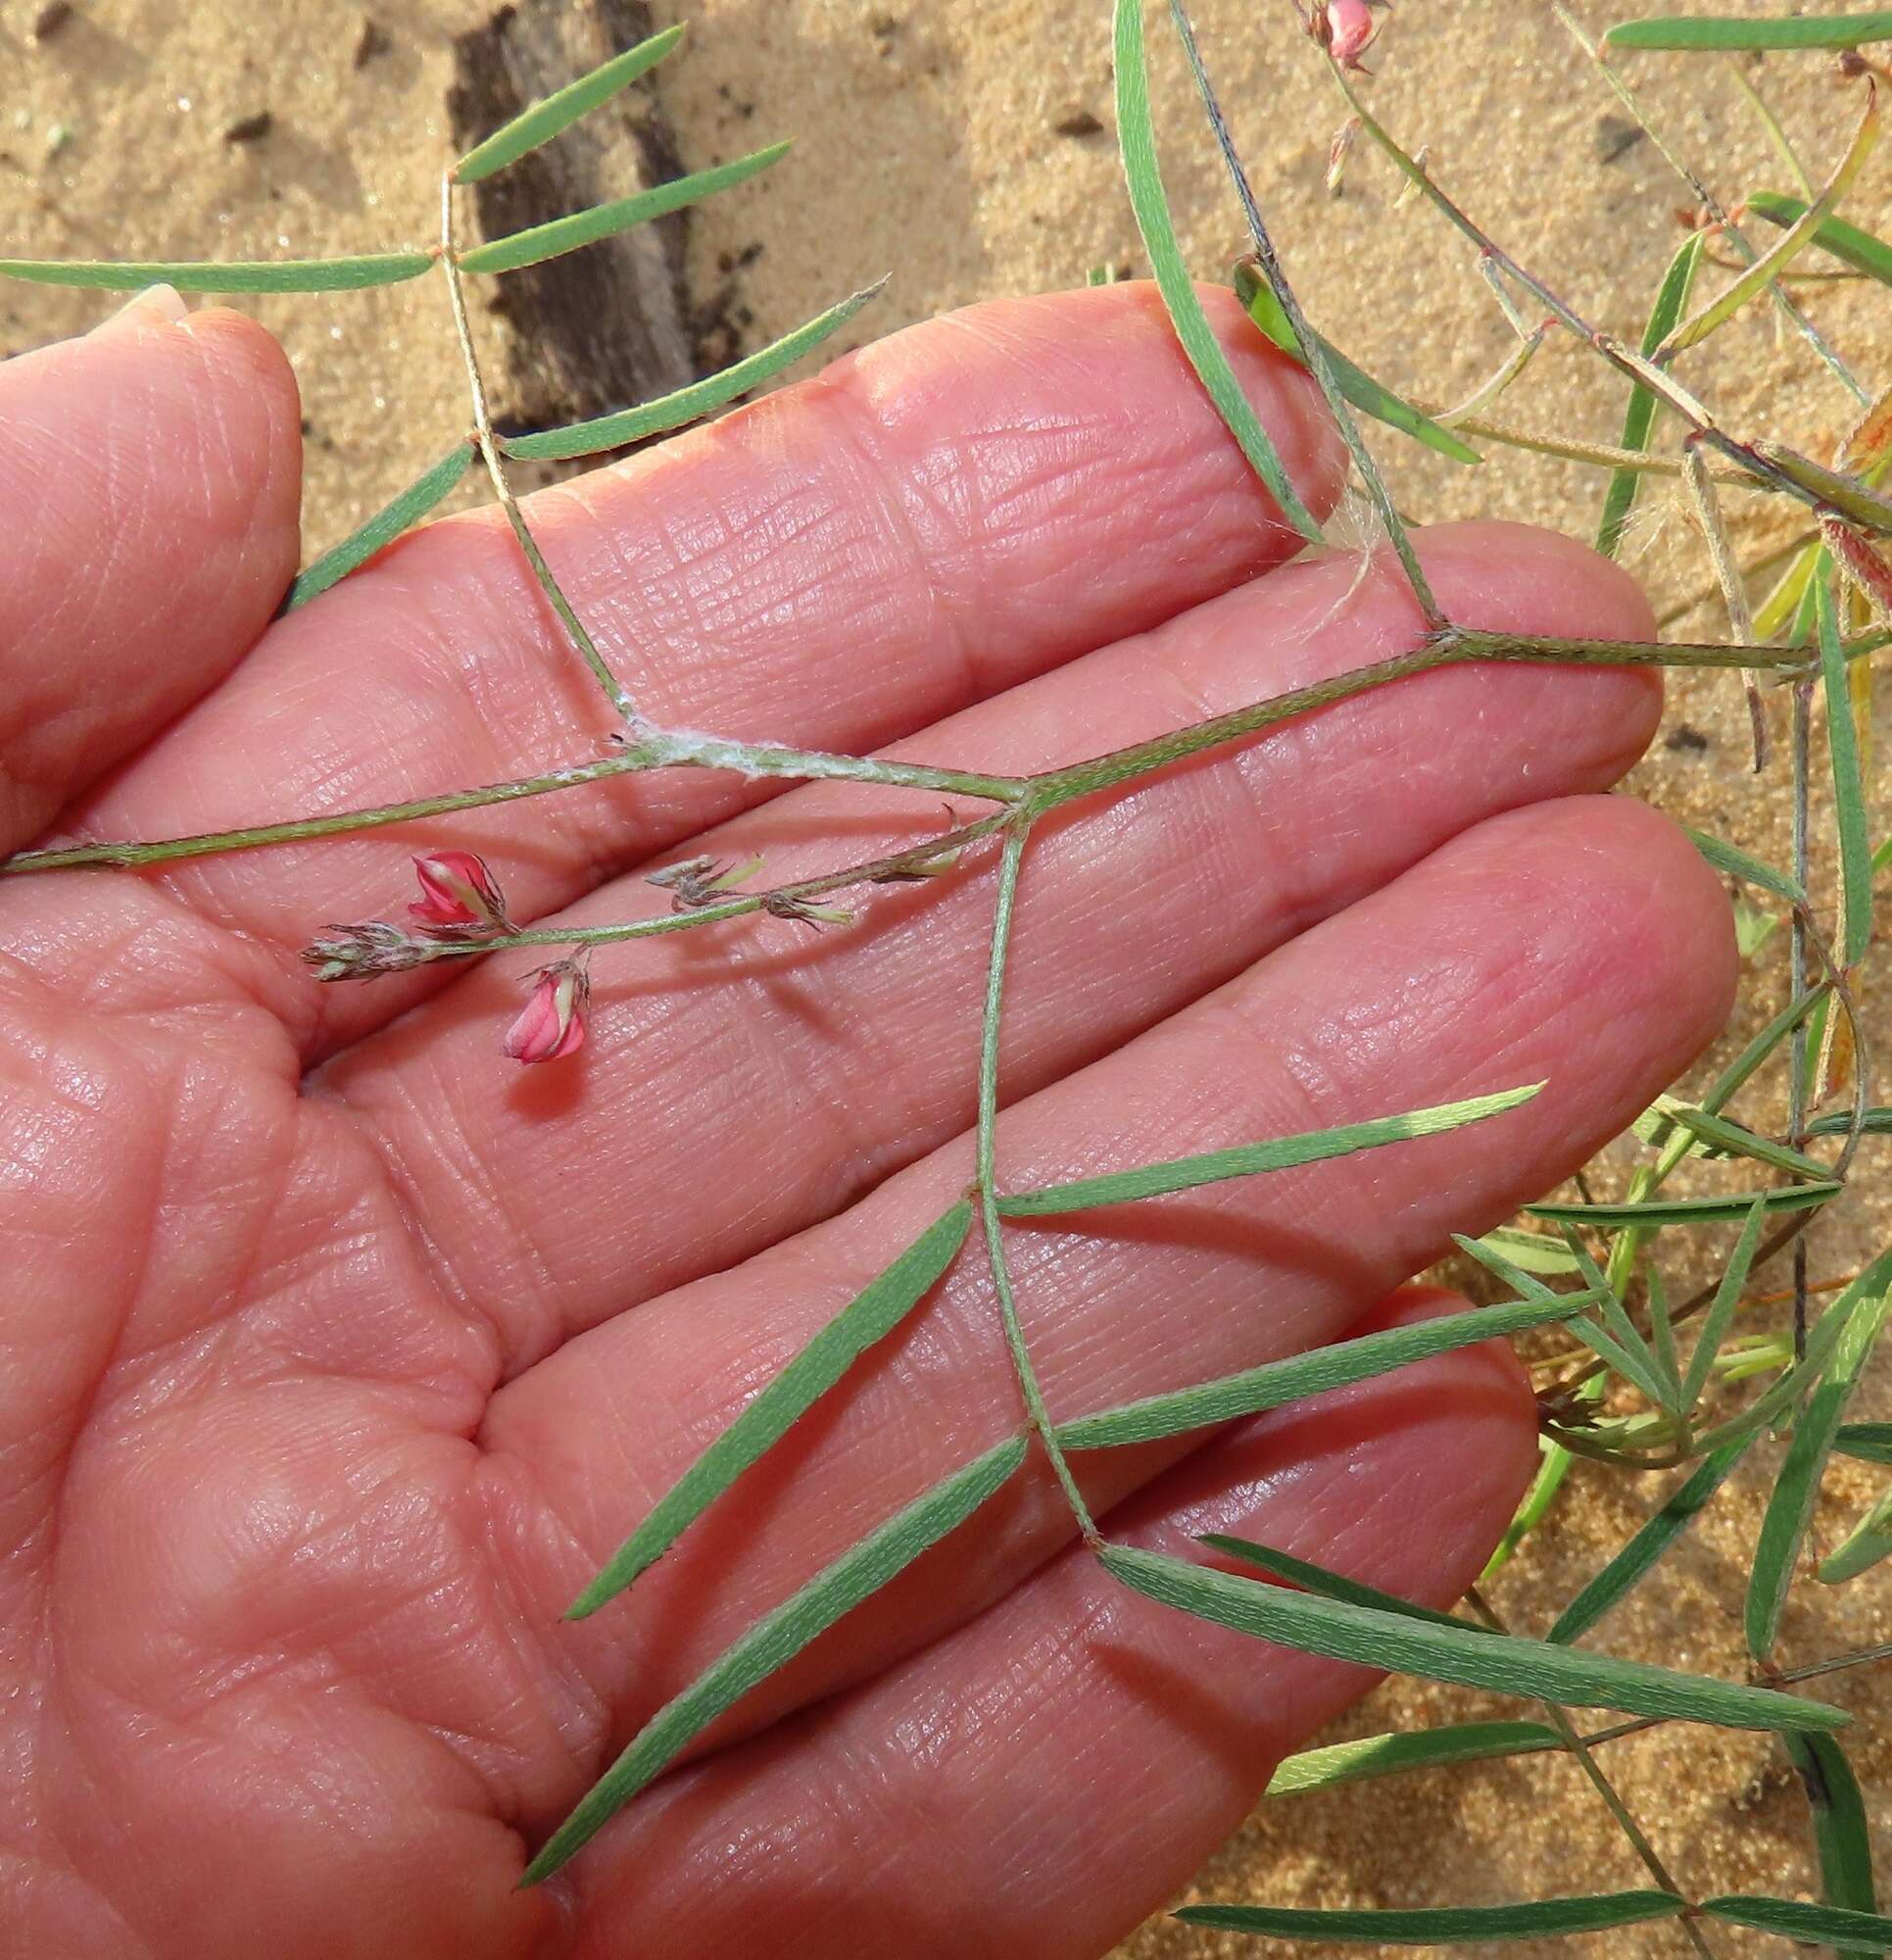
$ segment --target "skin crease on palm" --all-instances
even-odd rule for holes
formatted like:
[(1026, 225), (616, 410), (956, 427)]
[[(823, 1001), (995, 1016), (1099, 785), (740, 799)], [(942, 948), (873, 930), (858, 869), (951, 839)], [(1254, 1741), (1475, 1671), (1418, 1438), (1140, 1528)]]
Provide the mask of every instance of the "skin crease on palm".
[[(526, 956), (322, 990), (295, 954), (328, 920), (402, 915), (419, 848), (480, 850), (520, 920), (605, 921), (663, 908), (639, 873), (696, 851), (766, 855), (773, 881), (931, 834), (938, 799), (687, 770), (435, 823), (128, 874), (81, 871), (0, 883), (0, 1225), (8, 1250), (0, 1384), (1, 1953), (588, 1960), (620, 1954), (1095, 1956), (1186, 1884), (1288, 1752), (1372, 1683), (1364, 1672), (1245, 1641), (1121, 1592), (1080, 1550), (1043, 1464), (767, 1685), (543, 1889), (515, 1890), (522, 1864), (631, 1733), (761, 1611), (902, 1503), (1021, 1422), (981, 1251), (972, 1244), (926, 1303), (633, 1591), (581, 1625), (558, 1617), (599, 1562), (760, 1383), (966, 1186), (991, 865), (880, 895), (850, 931), (753, 920), (601, 953), (586, 1049), (541, 1069), (501, 1057)], [(1452, 1304), (1401, 1282), (1570, 1173), (1713, 1039), (1732, 998), (1733, 939), (1717, 882), (1665, 819), (1607, 791), (1654, 731), (1661, 692), (1645, 673), (1447, 669), (1375, 692), (1047, 822), (1025, 865), (1004, 1045), (1000, 1174), (1021, 1186), (1545, 1080), (1531, 1104), (1456, 1136), (1016, 1232), (1021, 1309), (1053, 1412), (1073, 1415)], [(1189, 372), (1147, 287), (992, 304), (898, 335), (714, 425), (531, 501), (532, 523), (606, 658), (658, 721), (995, 770), (1069, 761), (1413, 645), (1419, 620), (1394, 572), (1295, 547)], [(492, 780), (598, 753), (611, 723), (491, 511), (430, 526), (309, 608), (270, 623), (298, 557), (299, 404), (284, 358), (257, 324), (148, 298), (95, 334), (0, 367), (0, 820), (5, 840), (178, 834)], [(1109, 1535), (1205, 1559), (1197, 1532), (1240, 1532), (1437, 1605), (1474, 1578), (1534, 1461), (1531, 1400), (1509, 1351), (1479, 1348), (1200, 1440), (1079, 1459)], [(1647, 636), (1651, 617), (1626, 578), (1571, 542), (1494, 522), (1425, 534), (1430, 575), (1455, 617), (1543, 633)], [(1211, 292), (1204, 300), (1306, 497), (1330, 507), (1343, 460), (1303, 377)]]

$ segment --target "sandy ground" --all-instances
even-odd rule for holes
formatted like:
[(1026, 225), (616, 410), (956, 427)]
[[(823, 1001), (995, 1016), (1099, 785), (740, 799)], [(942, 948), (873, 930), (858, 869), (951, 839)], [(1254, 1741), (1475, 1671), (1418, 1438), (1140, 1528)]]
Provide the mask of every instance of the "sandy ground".
[[(895, 278), (856, 339), (984, 297), (1073, 283), (1093, 264), (1141, 266), (1109, 133), (1108, 6), (1094, 0), (701, 0), (687, 52), (664, 69), (660, 96), (691, 169), (791, 132), (799, 148), (787, 166), (700, 213), (690, 241), (692, 296), (732, 313), (752, 348), (885, 271)], [(0, 0), (0, 168), (9, 253), (115, 257), (308, 255), (429, 243), (438, 169), (448, 156), (448, 36), (484, 17), (468, 0), (373, 0), (383, 47), (357, 67), (364, 13), (335, 0), (84, 0), (43, 46), (29, 34), (42, 0)], [(1383, 43), (1373, 102), (1505, 243), (1608, 329), (1634, 337), (1676, 236), (1680, 189), (1647, 140), (1621, 148), (1616, 107), (1543, 6), (1404, 0)], [(1322, 184), (1336, 104), (1281, 0), (1199, 0), (1201, 35), (1305, 304), (1335, 339), (1391, 384), (1435, 402), (1459, 400), (1505, 356), (1510, 335), (1465, 255), (1375, 158), (1357, 152), (1337, 199)], [(1200, 1876), (1198, 1895), (1306, 1905), (1497, 1901), (1647, 1883), (1573, 1766), (1543, 1759), (1374, 1785), (1264, 1807)], [(466, 418), (440, 293), (432, 281), (377, 293), (259, 304), (295, 358), (310, 418), (306, 530), (313, 553), (415, 475)], [(1668, 1728), (1613, 1749), (1607, 1761), (1687, 1887), (1812, 1894), (1803, 1804), (1766, 1740)], [(1739, 1676), (1738, 1595), (1765, 1488), (1756, 1477), (1723, 1494), (1652, 1588), (1610, 1621), (1614, 1650)], [(1634, 785), (1658, 804), (1779, 863), (1788, 858), (1780, 780), (1752, 781), (1733, 683), (1676, 681), (1670, 729)], [(1732, 427), (1782, 432), (1820, 456), (1849, 421), (1847, 397), (1767, 319), (1735, 326), (1692, 371)], [(1554, 1524), (1494, 1591), (1513, 1625), (1534, 1631), (1657, 1501), (1655, 1485), (1580, 1471)], [(1632, 73), (1677, 148), (1725, 188), (1790, 187), (1724, 69), (1644, 58)], [(1392, 446), (1403, 506), (1445, 516), (1490, 508), (1585, 532), (1594, 527), (1597, 480), (1574, 465), (1503, 455), (1473, 472)], [(1156, 33), (1156, 102), (1172, 190), (1192, 264), (1212, 273), (1238, 250), (1237, 230), (1171, 43)], [(1551, 344), (1502, 412), (1520, 424), (1611, 439), (1621, 419), (1621, 383), (1570, 344)], [(1795, 1662), (1892, 1637), (1892, 1591), (1881, 1576), (1790, 1609), (1782, 1651)], [(1753, 71), (1819, 177), (1835, 161), (1854, 108), (1815, 60)], [(1635, 531), (1637, 565), (1666, 604), (1700, 588), (1706, 570), (1678, 500), (1659, 490)], [(1860, 1714), (1852, 1753), (1880, 1819), (1892, 1818), (1892, 1702), (1884, 1674), (1838, 1676), (1828, 1692)], [(1883, 380), (1883, 293), (1822, 284), (1805, 289), (1824, 327), (1873, 382)], [(97, 297), (0, 285), (0, 350), (33, 345), (96, 318)], [(1383, 1688), (1335, 1736), (1518, 1710), (1402, 1682)], [(1887, 1240), (1892, 1204), (1866, 1189), (1813, 1241), (1816, 1276), (1843, 1272)], [(1124, 1949), (1146, 1960), (1217, 1953), (1223, 1942), (1157, 1919)], [(1815, 1534), (1829, 1539), (1856, 1513), (1873, 1479), (1844, 1468), (1831, 1476)], [(1738, 1035), (1781, 998), (1784, 933), (1764, 953)], [(1746, 498), (1730, 514), (1744, 548), (1788, 535), (1790, 515)], [(1674, 1928), (1576, 1944), (1624, 1956), (1683, 1951)], [(1884, 231), (1892, 178), (1881, 158), (1849, 208)], [(267, 135), (231, 142), (230, 126), (267, 110)], [(1858, 1413), (1892, 1418), (1883, 1379)], [(1722, 1953), (1779, 1949), (1718, 1934)]]

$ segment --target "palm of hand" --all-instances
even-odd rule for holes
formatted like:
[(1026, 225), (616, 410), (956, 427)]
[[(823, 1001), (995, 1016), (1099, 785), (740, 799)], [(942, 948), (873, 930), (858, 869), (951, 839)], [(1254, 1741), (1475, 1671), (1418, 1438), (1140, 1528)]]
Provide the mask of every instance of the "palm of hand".
[[(626, 871), (701, 848), (816, 869), (939, 821), (924, 799), (805, 787), (768, 806), (725, 776), (625, 781), (445, 825), (182, 865), (159, 878), (74, 873), (0, 885), (0, 1230), (13, 1250), (0, 1418), (10, 1762), (0, 1821), (20, 1952), (509, 1955), (659, 1951), (1094, 1953), (1165, 1897), (1240, 1816), (1276, 1759), (1367, 1684), (1356, 1671), (1250, 1644), (1111, 1590), (1038, 1471), (775, 1679), (549, 1888), (514, 1891), (524, 1860), (624, 1738), (772, 1600), (1019, 1419), (979, 1260), (966, 1254), (925, 1306), (622, 1603), (576, 1627), (557, 1617), (600, 1560), (765, 1377), (965, 1186), (986, 881), (888, 895), (846, 936), (720, 928), (601, 961), (596, 1031), (580, 1061), (519, 1072), (497, 1056), (516, 973), (422, 974), (323, 994), (294, 958), (312, 925), (397, 907), (413, 849), (452, 838), (501, 864), (516, 916), (609, 919), (661, 903)], [(1075, 1413), (1334, 1339), (1440, 1248), (1560, 1178), (1660, 1088), (1720, 1025), (1732, 962), (1720, 894), (1684, 844), (1635, 805), (1592, 802), (1647, 740), (1657, 696), (1645, 677), (1510, 670), (1439, 673), (1347, 704), (1043, 837), (1027, 869), (1005, 1055), (1004, 1167), (1047, 1179), (1551, 1077), (1539, 1102), (1481, 1131), (1019, 1238), (1023, 1309), (1054, 1409)], [(534, 520), (608, 657), (660, 719), (849, 749), (912, 737), (924, 759), (1017, 770), (1074, 759), (1396, 650), (1416, 629), (1396, 586), (1329, 560), (1256, 578), (1289, 549), (1140, 290), (991, 308), (902, 337), (711, 430), (540, 501)], [(230, 315), (169, 324), (151, 314), (0, 369), (0, 441), (21, 520), (0, 552), (0, 839), (173, 833), (505, 776), (584, 750), (597, 713), (507, 543), (482, 516), (442, 524), (266, 633), (296, 550), (296, 402), (273, 346)], [(1481, 1349), (1240, 1427), (1206, 1446), (1107, 1452), (1083, 1466), (1112, 1534), (1181, 1547), (1201, 1529), (1235, 1529), (1442, 1603), (1476, 1572), (1531, 1461), (1530, 1406), (1513, 1363)], [(1445, 604), (1482, 623), (1628, 634), (1647, 624), (1636, 595), (1576, 548), (1512, 528), (1460, 527), (1427, 542)], [(1331, 500), (1336, 462), (1301, 381), (1220, 318), (1307, 494)]]

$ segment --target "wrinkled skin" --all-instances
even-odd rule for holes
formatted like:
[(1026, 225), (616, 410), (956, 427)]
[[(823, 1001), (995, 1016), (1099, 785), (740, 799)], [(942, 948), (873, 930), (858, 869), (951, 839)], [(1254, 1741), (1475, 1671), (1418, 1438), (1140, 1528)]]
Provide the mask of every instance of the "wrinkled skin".
[[(547, 1887), (514, 1889), (525, 1860), (632, 1731), (753, 1618), (885, 1515), (1020, 1422), (982, 1260), (971, 1246), (923, 1307), (633, 1592), (581, 1625), (558, 1617), (599, 1561), (762, 1380), (965, 1187), (990, 869), (880, 893), (852, 931), (752, 921), (604, 953), (583, 1054), (538, 1069), (500, 1056), (526, 956), (322, 990), (296, 952), (326, 921), (402, 915), (418, 848), (483, 852), (518, 919), (607, 920), (663, 907), (638, 872), (695, 851), (765, 855), (778, 881), (931, 834), (939, 800), (691, 771), (294, 849), (0, 883), (0, 1226), (8, 1251), (0, 1409), (3, 1948), (63, 1956), (939, 1955), (1092, 1956), (1164, 1901), (1239, 1819), (1278, 1759), (1371, 1684), (1363, 1672), (1251, 1643), (1118, 1591), (1081, 1551), (1043, 1465), (762, 1690)], [(1562, 1179), (1691, 1059), (1727, 1011), (1734, 956), (1722, 894), (1680, 835), (1641, 806), (1602, 797), (1651, 735), (1660, 688), (1647, 674), (1514, 668), (1441, 671), (1370, 694), (1046, 826), (1027, 860), (1004, 1057), (1001, 1174), (1023, 1185), (1546, 1079), (1534, 1103), (1464, 1134), (1017, 1233), (1022, 1309), (1053, 1411), (1070, 1415), (1451, 1304), (1399, 1287), (1442, 1249)], [(1067, 761), (1398, 650), (1420, 630), (1395, 575), (1294, 546), (1185, 368), (1146, 288), (988, 306), (897, 336), (716, 425), (533, 500), (545, 549), (633, 694), (665, 722), (1010, 771)], [(599, 754), (610, 720), (489, 512), (433, 525), (310, 608), (269, 623), (298, 555), (299, 406), (283, 356), (254, 323), (144, 302), (97, 334), (0, 367), (0, 822), (6, 838), (172, 834), (397, 798)], [(1479, 1349), (1198, 1440), (1085, 1458), (1087, 1490), (1114, 1536), (1205, 1558), (1193, 1533), (1236, 1530), (1437, 1603), (1474, 1577), (1532, 1464), (1531, 1402), (1509, 1352)], [(1457, 617), (1550, 632), (1645, 635), (1651, 618), (1626, 579), (1572, 543), (1482, 523), (1426, 535), (1431, 577)], [(1215, 320), (1307, 497), (1331, 505), (1341, 456), (1304, 382), (1211, 293)]]

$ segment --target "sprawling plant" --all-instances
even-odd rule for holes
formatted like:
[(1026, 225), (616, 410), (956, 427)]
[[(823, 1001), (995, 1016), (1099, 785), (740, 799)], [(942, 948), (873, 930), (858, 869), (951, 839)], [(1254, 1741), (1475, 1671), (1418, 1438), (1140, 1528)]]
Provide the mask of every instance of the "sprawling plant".
[[(1654, 299), (1640, 346), (1615, 341), (1508, 252), (1370, 110), (1358, 80), (1378, 22), (1361, 0), (1295, 6), (1360, 137), (1408, 179), (1474, 260), (1517, 332), (1515, 351), (1470, 400), (1447, 412), (1404, 402), (1347, 359), (1303, 315), (1236, 150), (1180, 0), (1169, 7), (1249, 232), (1234, 286), (1259, 330), (1311, 371), (1352, 454), (1355, 510), (1408, 581), (1426, 629), (1410, 652), (1071, 765), (1020, 776), (813, 751), (657, 723), (625, 689), (549, 566), (508, 480), (512, 462), (585, 457), (655, 437), (734, 402), (815, 349), (873, 298), (861, 291), (728, 369), (664, 398), (539, 434), (496, 432), (467, 318), (466, 283), (543, 262), (743, 182), (782, 155), (781, 145), (612, 203), (470, 247), (456, 232), (459, 194), (548, 142), (672, 51), (672, 27), (536, 105), (460, 159), (444, 176), (433, 248), (317, 262), (139, 264), (0, 261), (6, 275), (71, 285), (243, 293), (334, 291), (437, 275), (452, 311), (472, 400), (472, 426), (410, 488), (304, 570), (285, 603), (300, 608), (364, 564), (482, 466), (530, 569), (619, 723), (606, 751), (552, 760), (528, 777), (213, 834), (36, 849), (0, 863), (9, 878), (83, 865), (136, 867), (376, 828), (671, 768), (870, 785), (949, 802), (946, 825), (918, 845), (772, 886), (759, 865), (691, 858), (656, 872), (669, 912), (587, 928), (516, 926), (491, 868), (466, 851), (423, 851), (411, 915), (315, 930), (306, 956), (322, 981), (346, 982), (524, 947), (548, 954), (503, 1048), (518, 1062), (553, 1065), (582, 1045), (597, 951), (759, 915), (800, 930), (846, 929), (880, 887), (983, 871), (992, 878), (991, 961), (979, 1056), (976, 1170), (969, 1189), (752, 1396), (570, 1604), (576, 1618), (615, 1600), (921, 1303), (970, 1238), (981, 1240), (1023, 1408), (1015, 1432), (899, 1510), (762, 1617), (645, 1725), (531, 1862), (528, 1883), (553, 1874), (731, 1707), (993, 1498), (1036, 1452), (1048, 1461), (1085, 1544), (1116, 1582), (1175, 1608), (1286, 1646), (1527, 1698), (1538, 1715), (1350, 1741), (1290, 1759), (1274, 1780), (1278, 1795), (1426, 1767), (1559, 1750), (1576, 1758), (1651, 1874), (1648, 1890), (1467, 1909), (1309, 1912), (1239, 1903), (1187, 1909), (1195, 1923), (1285, 1937), (1422, 1943), (1582, 1934), (1666, 1917), (1703, 1952), (1716, 1920), (1858, 1951), (1892, 1951), (1892, 1919), (1877, 1915), (1863, 1797), (1838, 1739), (1840, 1712), (1789, 1687), (1883, 1650), (1781, 1669), (1775, 1642), (1830, 1455), (1892, 1464), (1892, 1433), (1845, 1418), (1892, 1298), (1892, 1250), (1844, 1282), (1817, 1315), (1805, 1230), (1843, 1197), (1871, 1139), (1892, 1135), (1892, 1109), (1873, 1105), (1861, 996), (1872, 943), (1872, 889), (1892, 843), (1873, 844), (1865, 785), (1873, 656), (1892, 639), (1891, 529), (1892, 388), (1846, 363), (1795, 299), (1793, 279), (1813, 257), (1892, 286), (1892, 248), (1838, 215), (1879, 138), (1872, 46), (1892, 39), (1892, 13), (1633, 22), (1581, 49), (1640, 124), (1650, 127), (1612, 51), (1769, 49), (1836, 57), (1862, 98), (1857, 129), (1819, 186), (1771, 122), (1792, 190), (1751, 187), (1733, 210), (1680, 164), (1700, 212)], [(1791, 936), (1791, 1001), (1693, 1102), (1663, 1096), (1637, 1126), (1642, 1157), (1618, 1195), (1531, 1205), (1528, 1221), (1460, 1244), (1511, 1297), (1079, 1417), (1052, 1416), (1020, 1325), (1006, 1247), (1011, 1222), (1125, 1203), (1385, 1147), (1502, 1116), (1541, 1084), (1034, 1189), (1003, 1177), (999, 1052), (1020, 865), (1054, 812), (1090, 819), (1137, 783), (1346, 698), (1430, 669), (1486, 662), (1724, 668), (1746, 687), (1758, 769), (1785, 778), (1794, 812), (1794, 862), (1780, 868), (1697, 833), (1702, 855), (1746, 890), (1750, 931), (1784, 916)], [(1577, 1457), (1685, 1476), (1538, 1641), (1504, 1630), (1476, 1592), (1456, 1614), (1429, 1613), (1265, 1546), (1218, 1538), (1237, 1573), (1113, 1543), (1089, 1510), (1070, 1458), (1193, 1433), (1492, 1338), (1554, 1328), (1561, 1338), (1538, 1364), (1542, 1466), (1491, 1568), (1516, 1555)], [(1717, 644), (1574, 640), (1471, 628), (1440, 605), (1360, 423), (1361, 415), (1459, 462), (1509, 441), (1592, 463), (1605, 472), (1598, 546), (1616, 554), (1649, 476), (1684, 484), (1731, 631)], [(1607, 1739), (1674, 1720), (1776, 1731), (1811, 1793), (1826, 1902), (1684, 1893), (1600, 1762)], [(1731, 1683), (1612, 1656), (1579, 1643), (1660, 1562), (1761, 1440), (1787, 1436), (1748, 1580), (1744, 1624), (1757, 1681)], [(1133, 210), (1179, 340), (1254, 470), (1308, 544), (1323, 537), (1209, 326), (1173, 228), (1156, 153), (1141, 0), (1115, 0), (1117, 128)], [(1718, 416), (1687, 358), (1739, 313), (1773, 307), (1857, 406), (1837, 454), (1821, 459)], [(1488, 415), (1558, 330), (1618, 371), (1626, 397), (1620, 443), (1507, 429)], [(1743, 566), (1721, 508), (1731, 489), (1784, 500), (1806, 514), (1791, 552)], [(1818, 1586), (1850, 1584), (1892, 1551), (1892, 1491), (1812, 1573)], [(1670, 1245), (1719, 1228), (1726, 1246), (1714, 1279), (1680, 1298), (1664, 1274)], [(1765, 1071), (1785, 1066), (1789, 1119), (1781, 1135), (1737, 1114)], [(1779, 1327), (1746, 1314), (1758, 1274), (1784, 1253), (1793, 1265)], [(1830, 906), (1809, 888), (1817, 821), (1829, 821), (1840, 885)], [(1632, 1719), (1585, 1736), (1566, 1711), (1599, 1706)], [(1735, 1188), (1671, 1184), (1704, 1165), (1732, 1167)], [(1785, 759), (1770, 755), (1771, 698), (1785, 692)]]

